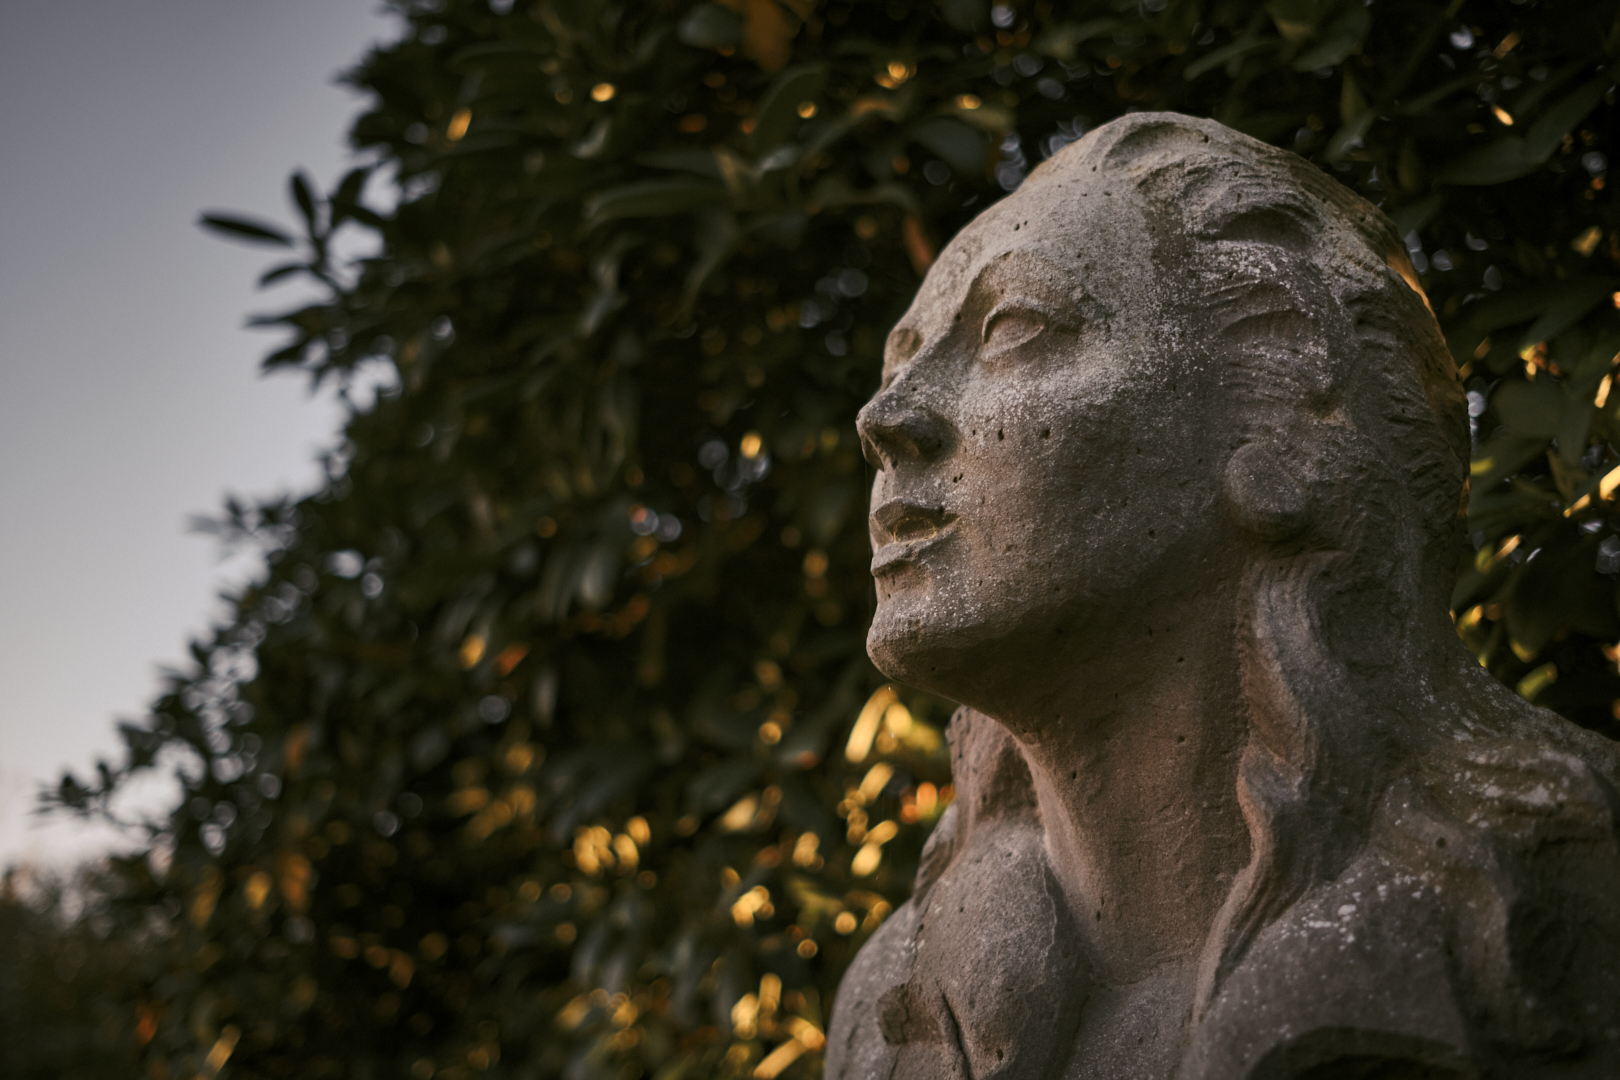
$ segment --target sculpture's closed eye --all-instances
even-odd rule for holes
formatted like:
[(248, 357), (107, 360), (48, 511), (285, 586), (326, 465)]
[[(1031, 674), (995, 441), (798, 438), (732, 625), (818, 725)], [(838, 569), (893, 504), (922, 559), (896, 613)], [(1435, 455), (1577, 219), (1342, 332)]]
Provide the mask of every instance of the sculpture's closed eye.
[(922, 345), (923, 337), (917, 330), (909, 327), (897, 327), (889, 336), (886, 346), (882, 388), (886, 389), (893, 380), (897, 368), (911, 359)]
[(1004, 305), (997, 308), (986, 318), (983, 329), (983, 348), (981, 355), (991, 358), (1016, 348), (1033, 339), (1047, 327), (1047, 319), (1041, 312), (1019, 305)]

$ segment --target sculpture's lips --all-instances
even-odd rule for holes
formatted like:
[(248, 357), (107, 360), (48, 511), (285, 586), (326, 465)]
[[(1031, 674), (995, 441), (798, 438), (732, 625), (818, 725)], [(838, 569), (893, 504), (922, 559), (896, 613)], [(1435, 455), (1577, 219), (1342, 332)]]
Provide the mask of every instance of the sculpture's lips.
[(875, 576), (890, 568), (909, 561), (948, 534), (957, 517), (941, 507), (924, 507), (895, 498), (874, 509), (870, 516), (875, 548), (871, 571)]

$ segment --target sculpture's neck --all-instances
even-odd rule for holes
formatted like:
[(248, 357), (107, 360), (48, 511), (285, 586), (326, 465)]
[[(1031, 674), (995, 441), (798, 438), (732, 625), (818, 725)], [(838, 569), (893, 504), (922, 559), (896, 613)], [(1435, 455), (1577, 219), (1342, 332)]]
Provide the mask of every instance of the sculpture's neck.
[(1237, 770), (1247, 736), (1233, 626), (1206, 608), (1202, 614), (1175, 620), (1098, 659), (1094, 653), (1078, 662), (1078, 675), (1029, 713), (1002, 718), (1023, 745), (1031, 766), (1053, 866), (1079, 922), (1088, 928), (1105, 979), (1134, 983), (1165, 963), (1195, 962), (1236, 875), (1249, 861), (1249, 835), (1237, 798)]

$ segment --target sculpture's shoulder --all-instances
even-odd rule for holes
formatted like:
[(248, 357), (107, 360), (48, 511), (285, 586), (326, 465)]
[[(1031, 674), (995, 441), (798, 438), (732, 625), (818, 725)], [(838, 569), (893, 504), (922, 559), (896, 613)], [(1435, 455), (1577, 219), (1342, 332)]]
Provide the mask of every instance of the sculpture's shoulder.
[(1602, 772), (1578, 755), (1545, 743), (1500, 739), (1438, 748), (1389, 788), (1375, 815), (1367, 847), (1336, 879), (1308, 892), (1258, 936), (1203, 1016), (1188, 1061), (1188, 1077), (1310, 1078), (1347, 1063), (1410, 1070), (1410, 1074), (1449, 1078), (1620, 1077), (1620, 850), (1614, 789)]
[(924, 851), (914, 893), (865, 944), (841, 982), (828, 1031), (827, 1080), (936, 1080), (992, 1075), (1009, 1080), (1046, 1078), (1069, 1045), (1061, 1032), (1074, 1030), (1085, 986), (1080, 934), (1071, 921), (1047, 859), (1043, 834), (1022, 757), (1000, 726), (959, 716), (951, 732), (958, 799), (940, 820)]

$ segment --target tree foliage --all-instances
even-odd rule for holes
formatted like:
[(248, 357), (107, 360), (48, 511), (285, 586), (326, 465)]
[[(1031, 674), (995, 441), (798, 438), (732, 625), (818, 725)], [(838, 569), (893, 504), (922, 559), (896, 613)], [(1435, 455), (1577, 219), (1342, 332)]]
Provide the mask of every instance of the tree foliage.
[(172, 815), (151, 826), (151, 856), (117, 865), (102, 916), (143, 935), (143, 974), (107, 989), (148, 1076), (815, 1076), (832, 991), (855, 949), (906, 894), (923, 837), (950, 797), (941, 702), (885, 686), (862, 652), (870, 589), (855, 411), (875, 387), (883, 339), (943, 241), (1047, 156), (1122, 111), (1161, 108), (1208, 116), (1306, 155), (1395, 217), (1466, 378), (1477, 429), (1468, 551), (1455, 598), (1460, 633), (1494, 674), (1579, 722), (1615, 734), (1616, 530), (1620, 214), (1605, 187), (1620, 31), (1615, 3), (1172, 0), (990, 6), (977, 0), (441, 1), (396, 4), (402, 32), (349, 75), (371, 102), (352, 130), (362, 164), (327, 194), (294, 176), (292, 230), (215, 213), (205, 226), (286, 253), (262, 280), (313, 280), (318, 301), (259, 321), (289, 334), (266, 365), (345, 385), (382, 367), (393, 387), (355, 404), (321, 490), (304, 499), (227, 507), (220, 533), (264, 545), (265, 571), (127, 740), (128, 758), (92, 782), (64, 779), (55, 801), (94, 814), (132, 773), (169, 767), (185, 790)]

